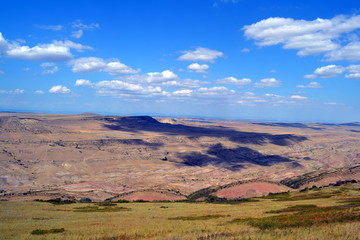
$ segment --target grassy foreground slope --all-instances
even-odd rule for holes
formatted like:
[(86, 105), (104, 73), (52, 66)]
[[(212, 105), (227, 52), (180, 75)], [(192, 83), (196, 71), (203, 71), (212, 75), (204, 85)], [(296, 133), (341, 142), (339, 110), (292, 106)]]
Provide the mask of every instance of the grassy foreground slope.
[(0, 202), (0, 239), (96, 239), (103, 240), (134, 239), (360, 239), (360, 185), (359, 183), (284, 194), (273, 195), (254, 199), (258, 201), (252, 201), (235, 204), (222, 204), (179, 202), (115, 203), (83, 203), (56, 205), (45, 202), (27, 202), (5, 201)]

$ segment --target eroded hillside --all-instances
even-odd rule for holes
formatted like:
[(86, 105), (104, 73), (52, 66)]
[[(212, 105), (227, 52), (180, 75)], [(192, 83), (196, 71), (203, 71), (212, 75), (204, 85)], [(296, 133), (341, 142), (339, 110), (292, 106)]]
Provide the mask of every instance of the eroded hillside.
[[(6, 196), (29, 198), (61, 196), (70, 197), (89, 197), (100, 200), (126, 194), (139, 194), (152, 190), (156, 194), (164, 192), (173, 199), (180, 199), (187, 195), (203, 188), (220, 186), (240, 181), (259, 179), (277, 182), (286, 179), (293, 179), (304, 174), (321, 172), (332, 173), (330, 181), (354, 179), (360, 180), (359, 170), (348, 175), (335, 172), (353, 168), (360, 164), (360, 125), (356, 123), (338, 125), (328, 124), (259, 123), (186, 119), (179, 119), (124, 116), (105, 116), (92, 114), (72, 115), (23, 114), (1, 113), (0, 118), (0, 189)], [(312, 181), (305, 181), (298, 187), (311, 185)], [(319, 183), (321, 178), (313, 178)]]

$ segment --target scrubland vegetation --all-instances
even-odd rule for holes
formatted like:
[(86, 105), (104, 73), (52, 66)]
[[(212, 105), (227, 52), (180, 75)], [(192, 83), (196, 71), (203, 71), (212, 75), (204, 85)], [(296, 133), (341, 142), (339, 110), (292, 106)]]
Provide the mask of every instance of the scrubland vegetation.
[(91, 239), (96, 240), (145, 239), (286, 239), (360, 239), (360, 184), (349, 184), (340, 186), (289, 193), (277, 194), (259, 198), (254, 201), (213, 203), (205, 202), (134, 202), (114, 203), (110, 202), (100, 203), (81, 203), (63, 204), (34, 201), (30, 202), (0, 201), (0, 239)]

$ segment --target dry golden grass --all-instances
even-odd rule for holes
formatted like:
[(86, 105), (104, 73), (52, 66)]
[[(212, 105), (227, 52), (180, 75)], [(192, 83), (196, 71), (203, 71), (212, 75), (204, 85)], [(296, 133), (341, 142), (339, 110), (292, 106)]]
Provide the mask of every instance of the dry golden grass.
[[(258, 218), (278, 216), (283, 213), (276, 213), (270, 214), (266, 212), (279, 210), (293, 206), (306, 205), (312, 204), (321, 207), (345, 205), (343, 199), (356, 199), (360, 197), (359, 185), (352, 187), (341, 187), (317, 190), (326, 193), (333, 193), (332, 198), (322, 198), (291, 201), (277, 201), (273, 199), (261, 199), (257, 202), (247, 202), (236, 204), (187, 203), (183, 202), (154, 203), (119, 203), (115, 206), (102, 206), (86, 203), (55, 205), (44, 202), (20, 202), (4, 201), (0, 202), (0, 239), (67, 239), (71, 240), (90, 239), (108, 240), (129, 239), (234, 239), (347, 239), (360, 239), (360, 221), (355, 220), (350, 222), (316, 224), (303, 227), (293, 227), (260, 229), (252, 226), (246, 221), (234, 221), (235, 219)], [(30, 233), (37, 229), (48, 230), (65, 228), (65, 232), (34, 235)], [(77, 208), (91, 206), (98, 209), (107, 207), (106, 211), (75, 212)], [(347, 210), (352, 211), (356, 215), (360, 215), (360, 206), (353, 206)], [(127, 211), (109, 211), (110, 207), (115, 209), (121, 207), (127, 208)], [(308, 194), (316, 192), (310, 190)]]

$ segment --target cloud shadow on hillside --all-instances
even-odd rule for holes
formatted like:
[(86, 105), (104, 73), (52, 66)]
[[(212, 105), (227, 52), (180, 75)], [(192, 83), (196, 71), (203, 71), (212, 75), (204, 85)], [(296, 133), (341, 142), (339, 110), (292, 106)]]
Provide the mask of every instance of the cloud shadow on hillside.
[(112, 130), (121, 131), (136, 132), (141, 131), (158, 132), (171, 135), (179, 135), (191, 137), (200, 137), (204, 136), (211, 137), (224, 137), (233, 142), (245, 144), (254, 144), (261, 145), (269, 143), (282, 146), (286, 146), (290, 145), (294, 142), (300, 142), (308, 139), (303, 136), (299, 136), (291, 134), (281, 134), (275, 135), (267, 133), (247, 132), (237, 131), (233, 129), (220, 126), (202, 127), (189, 126), (177, 124), (162, 123), (153, 118), (146, 116), (133, 116), (129, 117), (105, 117), (98, 119), (108, 122), (103, 126)]
[(295, 162), (288, 158), (277, 155), (265, 155), (258, 152), (252, 149), (245, 147), (238, 147), (233, 149), (229, 148), (225, 148), (222, 144), (215, 144), (208, 149), (207, 154), (203, 154), (198, 152), (185, 153), (181, 153), (177, 154), (177, 157), (183, 160), (182, 164), (188, 166), (201, 167), (205, 166), (210, 165), (227, 169), (233, 171), (239, 170), (244, 167), (243, 163), (249, 163), (261, 166), (271, 166), (279, 163), (288, 162)]

